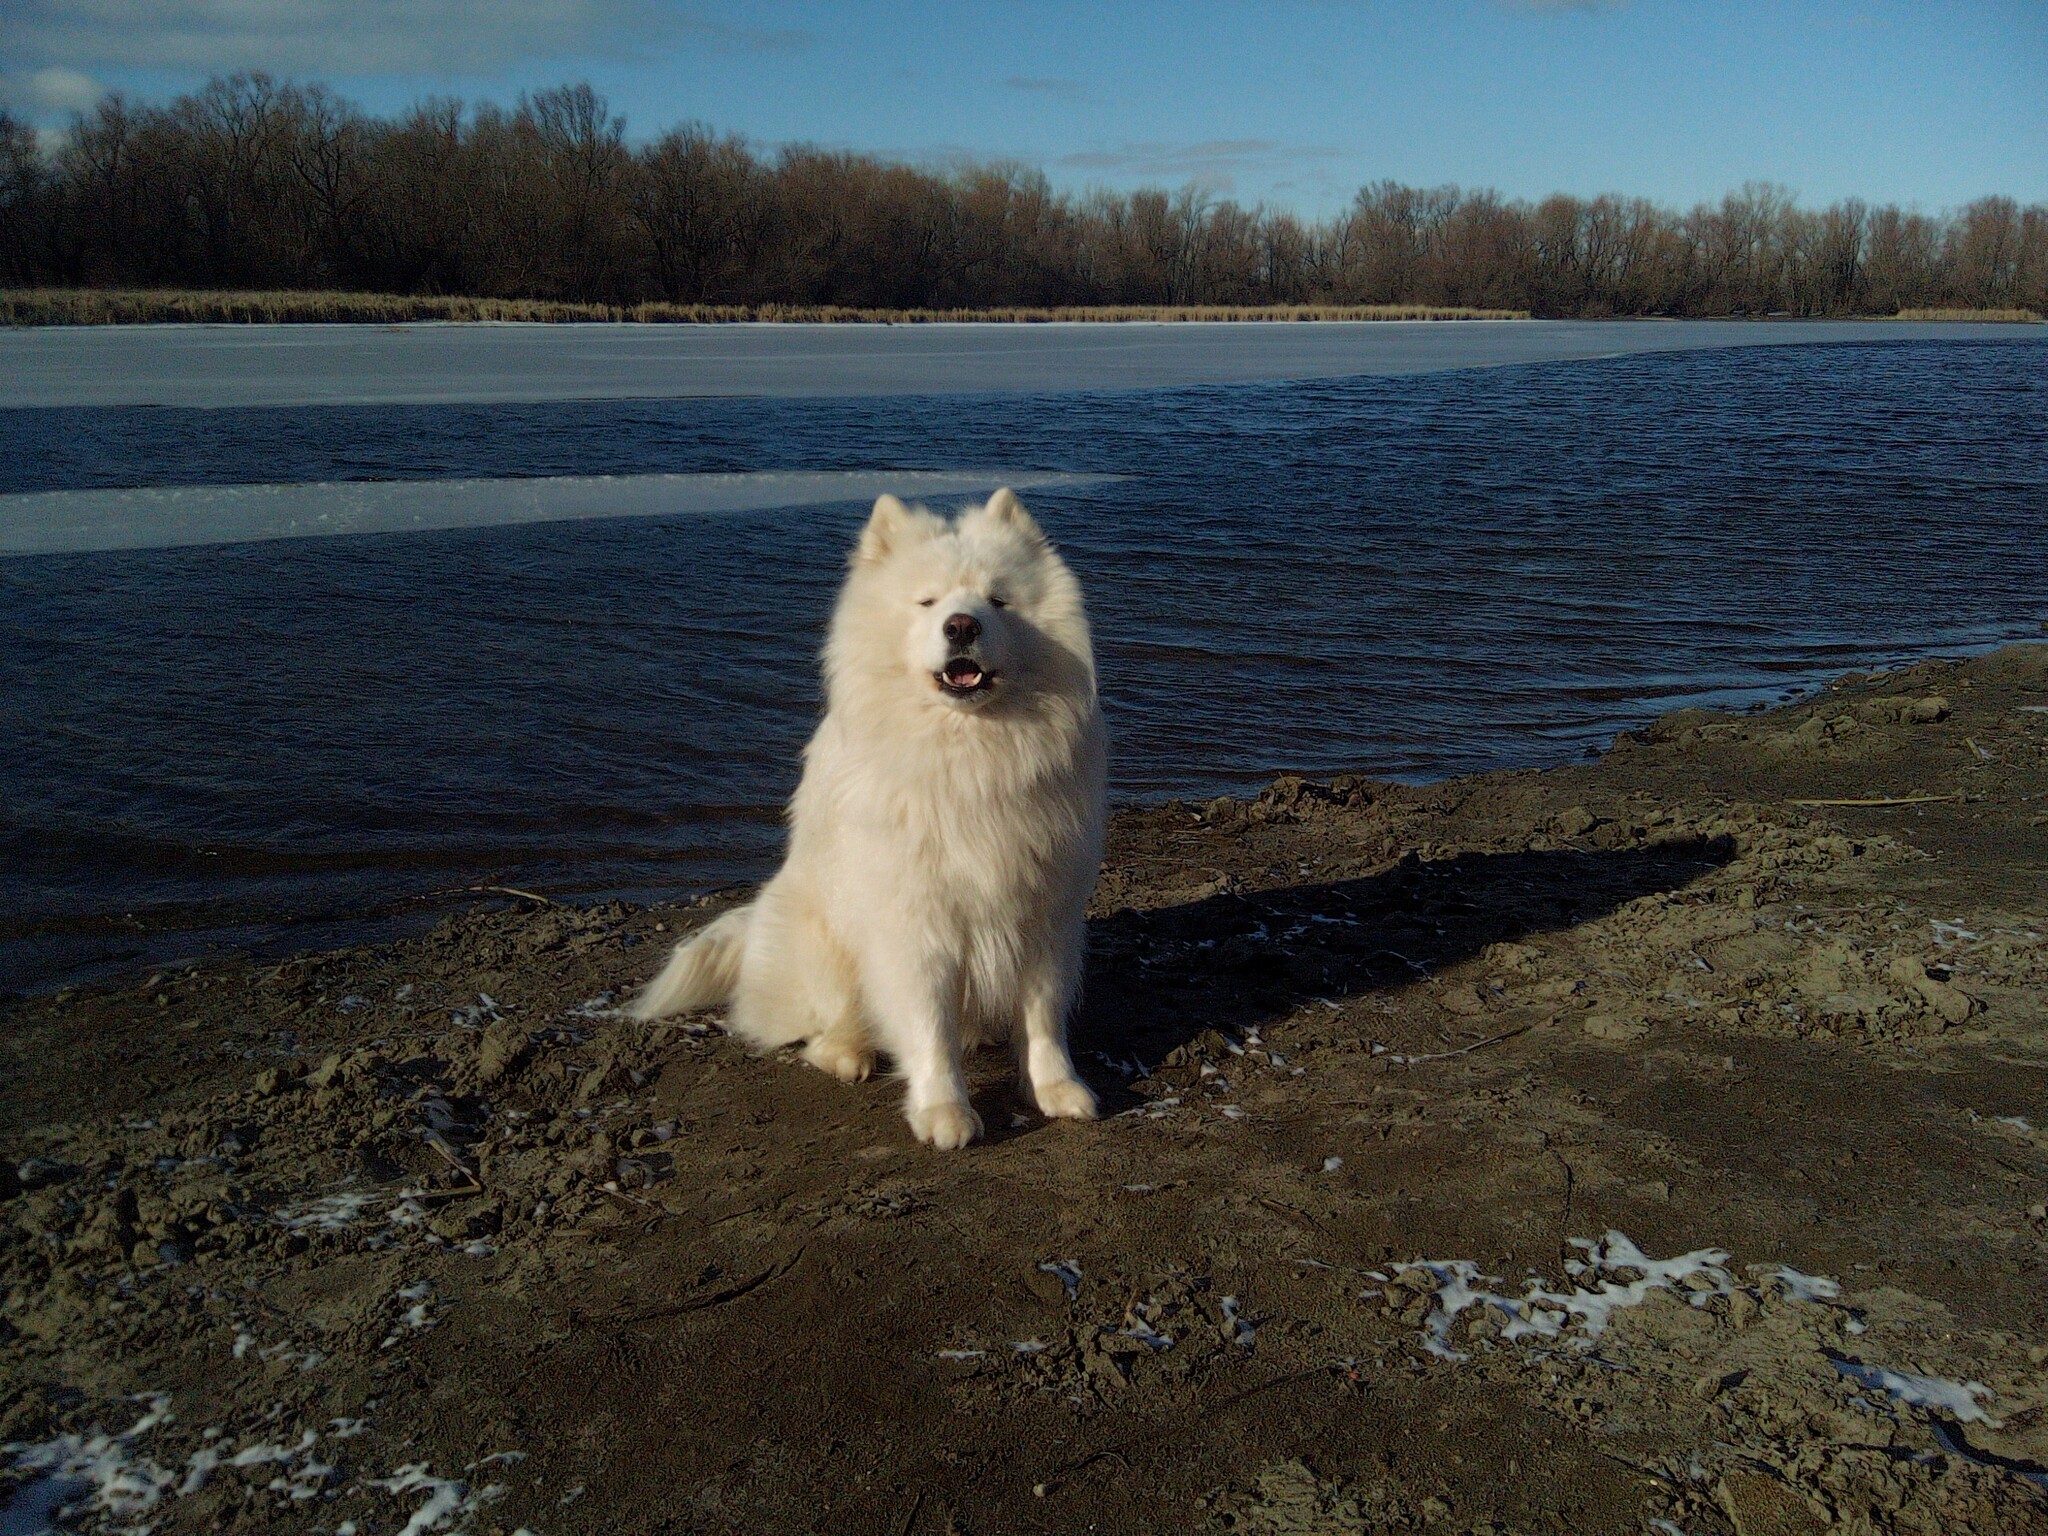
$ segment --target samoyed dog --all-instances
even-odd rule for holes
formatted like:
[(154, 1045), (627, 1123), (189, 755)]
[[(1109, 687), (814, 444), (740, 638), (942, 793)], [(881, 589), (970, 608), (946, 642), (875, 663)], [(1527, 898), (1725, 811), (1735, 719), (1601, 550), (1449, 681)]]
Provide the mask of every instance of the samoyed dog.
[(1016, 496), (1007, 488), (951, 521), (882, 495), (850, 560), (823, 654), (827, 711), (806, 749), (784, 864), (751, 904), (723, 915), (680, 945), (632, 1007), (639, 1019), (730, 1003), (729, 1031), (761, 1051), (803, 1040), (806, 1061), (850, 1083), (867, 1078), (884, 1052), (907, 1084), (906, 1117), (918, 1140), (949, 1150), (982, 1134), (961, 1064), (966, 1049), (1010, 1037), (1029, 1098), (1045, 1116), (1093, 1119), (1096, 1099), (1073, 1069), (1065, 1027), (1081, 979), (1085, 905), (1099, 873), (1106, 806), (1106, 742), (1080, 585)]

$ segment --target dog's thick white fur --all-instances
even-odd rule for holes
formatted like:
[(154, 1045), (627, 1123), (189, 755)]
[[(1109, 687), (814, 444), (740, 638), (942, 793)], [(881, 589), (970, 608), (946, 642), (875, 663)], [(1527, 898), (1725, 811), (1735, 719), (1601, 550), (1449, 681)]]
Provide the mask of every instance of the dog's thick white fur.
[(807, 748), (783, 866), (750, 905), (723, 915), (681, 945), (632, 1007), (641, 1019), (730, 1002), (729, 1030), (760, 1050), (804, 1040), (806, 1060), (848, 1082), (867, 1078), (882, 1050), (907, 1082), (906, 1116), (918, 1139), (941, 1148), (961, 1148), (982, 1133), (961, 1065), (964, 1050), (1008, 1035), (1033, 1104), (1047, 1116), (1092, 1119), (1097, 1105), (1069, 1058), (1065, 1025), (1081, 979), (1085, 905), (1099, 872), (1106, 802), (1106, 748), (1087, 621), (1079, 584), (1016, 496), (1006, 488), (952, 522), (886, 495), (878, 499), (853, 556), (824, 649), (827, 712)]

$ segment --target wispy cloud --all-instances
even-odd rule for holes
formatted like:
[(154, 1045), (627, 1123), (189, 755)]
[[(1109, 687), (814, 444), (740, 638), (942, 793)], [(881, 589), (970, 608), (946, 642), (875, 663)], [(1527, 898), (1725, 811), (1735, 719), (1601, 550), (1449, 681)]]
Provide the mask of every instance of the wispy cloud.
[(1030, 77), (1011, 75), (1002, 82), (1007, 89), (1024, 93), (1077, 101), (1086, 98), (1086, 89), (1080, 82), (1068, 79), (1045, 77)]
[(529, 59), (624, 52), (667, 43), (726, 52), (796, 53), (812, 46), (812, 34), (794, 29), (762, 29), (729, 21), (712, 9), (669, 6), (658, 0), (8, 0), (0, 26), (0, 53), (49, 69), (148, 67), (217, 71), (248, 68), (333, 75), (482, 73)]
[(64, 67), (48, 67), (43, 69), (21, 72), (0, 71), (0, 103), (22, 112), (32, 120), (46, 121), (90, 108), (103, 94), (103, 88), (98, 81), (78, 70)]
[(1052, 162), (1061, 169), (1091, 173), (1115, 180), (1144, 179), (1191, 185), (1216, 194), (1232, 194), (1242, 178), (1262, 182), (1339, 158), (1345, 151), (1329, 145), (1291, 145), (1272, 139), (1250, 138), (1179, 143), (1161, 142), (1126, 144), (1115, 148), (1069, 153)]

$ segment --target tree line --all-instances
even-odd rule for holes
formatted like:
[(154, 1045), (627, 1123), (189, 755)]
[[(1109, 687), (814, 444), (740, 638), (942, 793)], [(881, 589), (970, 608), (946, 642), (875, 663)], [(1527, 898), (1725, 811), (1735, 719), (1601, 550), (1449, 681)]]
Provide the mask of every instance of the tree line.
[(159, 106), (110, 95), (49, 140), (0, 109), (0, 281), (14, 286), (301, 289), (568, 301), (928, 309), (1101, 305), (1417, 304), (1527, 310), (1544, 315), (1888, 314), (1919, 308), (2048, 310), (2048, 208), (1990, 195), (1942, 216), (1849, 200), (1809, 211), (1779, 186), (1755, 184), (1686, 211), (1625, 195), (1514, 200), (1486, 190), (1371, 183), (1339, 214), (1317, 222), (1188, 189), (1061, 193), (1036, 169), (994, 163), (943, 171), (802, 145), (762, 154), (740, 139), (692, 123), (638, 144), (588, 84), (523, 94), (512, 108), (428, 98), (389, 118), (367, 114), (326, 88), (240, 73)]

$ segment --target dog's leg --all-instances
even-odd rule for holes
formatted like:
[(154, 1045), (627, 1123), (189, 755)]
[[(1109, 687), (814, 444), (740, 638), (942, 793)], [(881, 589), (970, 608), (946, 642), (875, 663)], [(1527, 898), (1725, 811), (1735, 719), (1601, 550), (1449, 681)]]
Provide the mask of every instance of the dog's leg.
[(847, 1083), (864, 1082), (872, 1073), (876, 1064), (876, 1053), (857, 1014), (849, 1009), (839, 1019), (810, 1038), (803, 1051), (805, 1062)]
[(1075, 972), (1078, 966), (1062, 957), (1050, 957), (1026, 981), (1021, 1032), (1016, 1042), (1021, 1076), (1035, 1106), (1049, 1118), (1095, 1119), (1097, 1107), (1094, 1095), (1076, 1074), (1066, 1043), (1066, 1022), (1076, 987)]
[(957, 1019), (960, 989), (957, 981), (920, 975), (900, 957), (871, 955), (863, 973), (879, 1036), (907, 1083), (905, 1116), (918, 1140), (947, 1151), (963, 1147), (983, 1134), (982, 1120), (969, 1103)]
[(799, 977), (793, 978), (804, 993), (803, 1013), (811, 1023), (802, 1055), (807, 1063), (849, 1084), (866, 1080), (876, 1067), (876, 1052), (862, 1017), (854, 965), (843, 944), (817, 924), (806, 931)]

